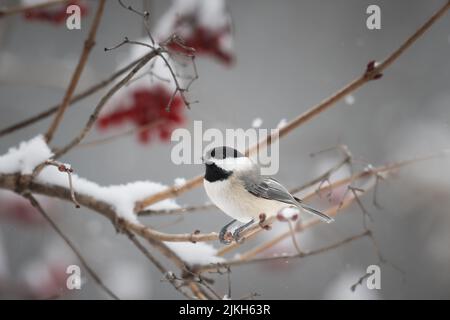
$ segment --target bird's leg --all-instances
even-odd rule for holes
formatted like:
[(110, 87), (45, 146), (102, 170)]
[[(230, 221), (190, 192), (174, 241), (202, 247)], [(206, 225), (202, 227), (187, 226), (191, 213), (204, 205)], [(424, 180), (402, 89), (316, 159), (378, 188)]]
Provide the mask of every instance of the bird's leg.
[(236, 219), (233, 220), (227, 224), (220, 230), (219, 235), (219, 239), (221, 243), (226, 244), (230, 244), (231, 242), (230, 240), (226, 239), (226, 237), (228, 230), (229, 227), (236, 222)]
[(233, 236), (234, 240), (238, 243), (240, 243), (242, 239), (241, 238), (241, 232), (254, 223), (254, 219), (252, 219), (252, 220), (239, 227), (234, 231)]

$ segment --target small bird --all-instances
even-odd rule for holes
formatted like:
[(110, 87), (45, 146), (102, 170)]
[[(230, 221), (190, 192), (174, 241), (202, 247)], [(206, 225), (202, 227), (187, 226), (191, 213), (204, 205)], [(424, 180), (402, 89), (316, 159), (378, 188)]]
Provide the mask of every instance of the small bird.
[(237, 221), (244, 223), (234, 231), (233, 238), (236, 242), (240, 241), (242, 231), (251, 225), (264, 213), (268, 218), (275, 215), (282, 209), (288, 207), (297, 207), (315, 215), (327, 223), (334, 221), (331, 217), (307, 205), (300, 199), (291, 195), (287, 189), (273, 178), (265, 177), (260, 174), (260, 167), (249, 158), (231, 147), (222, 146), (210, 149), (202, 159), (206, 167), (204, 179), (204, 185), (207, 195), (214, 204), (225, 213), (234, 219), (222, 228), (219, 234), (219, 238), (222, 243), (228, 244), (232, 241), (225, 238), (229, 227)]

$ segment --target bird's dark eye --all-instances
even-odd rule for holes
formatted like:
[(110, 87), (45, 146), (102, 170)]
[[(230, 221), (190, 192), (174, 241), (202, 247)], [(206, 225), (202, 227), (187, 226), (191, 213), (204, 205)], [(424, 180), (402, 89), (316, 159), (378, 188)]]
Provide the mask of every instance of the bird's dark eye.
[(238, 155), (237, 149), (236, 151), (235, 149), (233, 155), (235, 159), (236, 157), (237, 159)]
[(214, 157), (215, 157), (215, 149), (213, 149), (211, 153), (211, 156)]

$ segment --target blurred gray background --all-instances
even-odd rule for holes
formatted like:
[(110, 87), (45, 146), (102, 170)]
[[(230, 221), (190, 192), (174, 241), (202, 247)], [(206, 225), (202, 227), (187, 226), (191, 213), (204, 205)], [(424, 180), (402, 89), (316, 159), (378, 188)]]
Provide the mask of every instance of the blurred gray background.
[[(231, 0), (228, 4), (234, 22), (236, 63), (231, 69), (207, 58), (198, 58), (199, 79), (192, 87), (190, 98), (201, 101), (186, 112), (190, 123), (194, 120), (204, 120), (204, 128), (249, 128), (254, 118), (262, 118), (264, 128), (275, 128), (281, 119), (291, 119), (361, 74), (369, 60), (381, 60), (397, 47), (445, 2), (441, 0), (368, 1), (364, 0), (243, 1)], [(388, 264), (380, 264), (370, 240), (362, 239), (327, 253), (287, 263), (257, 264), (233, 268), (231, 277), (233, 299), (257, 292), (262, 299), (321, 299), (336, 298), (395, 299), (450, 298), (450, 159), (438, 159), (404, 168), (395, 178), (381, 183), (379, 190), (380, 210), (371, 204), (371, 193), (361, 198), (374, 220), (370, 225), (384, 257), (402, 272)], [(308, 154), (342, 143), (347, 144), (355, 156), (376, 165), (429, 153), (450, 147), (450, 16), (447, 15), (385, 72), (381, 80), (369, 83), (353, 94), (354, 104), (341, 102), (283, 139), (280, 144), (281, 167), (277, 178), (289, 187), (297, 186), (316, 176), (340, 158), (336, 153), (328, 153), (312, 158)], [(59, 103), (77, 60), (93, 14), (82, 22), (82, 31), (73, 31), (40, 23), (27, 23), (20, 16), (0, 20), (0, 128)], [(182, 297), (169, 284), (159, 281), (162, 277), (123, 235), (116, 234), (110, 222), (84, 208), (76, 211), (71, 203), (52, 204), (52, 215), (105, 281), (123, 297), (149, 299), (178, 299)], [(64, 161), (71, 163), (79, 175), (105, 185), (148, 179), (171, 185), (176, 177), (191, 177), (202, 172), (203, 168), (197, 165), (175, 166), (170, 160), (171, 145), (162, 143), (140, 145), (133, 136), (92, 148), (80, 148), (65, 156)], [(9, 281), (20, 281), (25, 266), (47, 252), (67, 254), (68, 250), (50, 228), (13, 223), (1, 219), (0, 240)], [(116, 1), (108, 1), (99, 31), (98, 39), (79, 87), (84, 88), (110, 74), (116, 67), (117, 58), (126, 48), (107, 53), (102, 48), (121, 42), (124, 36), (136, 39), (144, 34), (140, 19), (119, 7)], [(300, 242), (306, 249), (313, 249), (361, 232), (362, 216), (359, 208), (354, 205), (338, 216), (336, 223), (318, 226), (300, 235)], [(63, 145), (80, 130), (100, 96), (101, 92), (69, 109), (53, 145)], [(215, 209), (191, 214), (175, 225), (162, 229), (168, 232), (217, 231), (229, 218)], [(48, 120), (0, 139), (0, 154), (5, 153), (9, 147), (47, 130)], [(350, 289), (370, 264), (379, 264), (382, 272), (381, 290), (369, 290), (360, 285), (354, 293)], [(92, 299), (106, 297), (88, 277), (83, 289), (62, 296), (71, 299)], [(382, 30), (371, 31), (366, 28), (366, 7), (371, 4), (380, 5), (382, 12)], [(169, 5), (169, 1), (144, 1), (154, 24)], [(200, 204), (207, 200), (202, 188), (181, 196), (179, 204)], [(176, 217), (142, 218), (143, 222), (158, 226), (174, 221)], [(217, 287), (222, 294), (227, 292), (226, 278), (218, 277)], [(279, 250), (292, 251), (291, 242), (285, 242)], [(6, 290), (0, 297), (21, 297)], [(252, 241), (252, 245), (271, 236), (267, 234)], [(90, 138), (103, 136), (93, 129)], [(142, 1), (135, 0), (135, 7), (142, 7)]]

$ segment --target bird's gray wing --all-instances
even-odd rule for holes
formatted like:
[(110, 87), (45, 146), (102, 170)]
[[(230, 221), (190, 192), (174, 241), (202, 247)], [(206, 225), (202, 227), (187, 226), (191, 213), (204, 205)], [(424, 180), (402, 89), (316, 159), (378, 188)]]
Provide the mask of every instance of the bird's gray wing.
[(285, 187), (277, 181), (271, 178), (252, 178), (244, 180), (244, 185), (247, 191), (256, 196), (262, 198), (266, 199), (279, 201), (285, 203), (294, 205), (298, 205), (297, 201), (293, 197)]
[(300, 198), (293, 197), (287, 189), (281, 184), (277, 181), (271, 178), (265, 178), (253, 176), (250, 176), (244, 179), (244, 185), (247, 191), (256, 196), (262, 198), (266, 199), (279, 201), (284, 203), (293, 205), (304, 209), (312, 214), (317, 216), (324, 221), (328, 223), (335, 220), (324, 213), (309, 206), (303, 203)]

